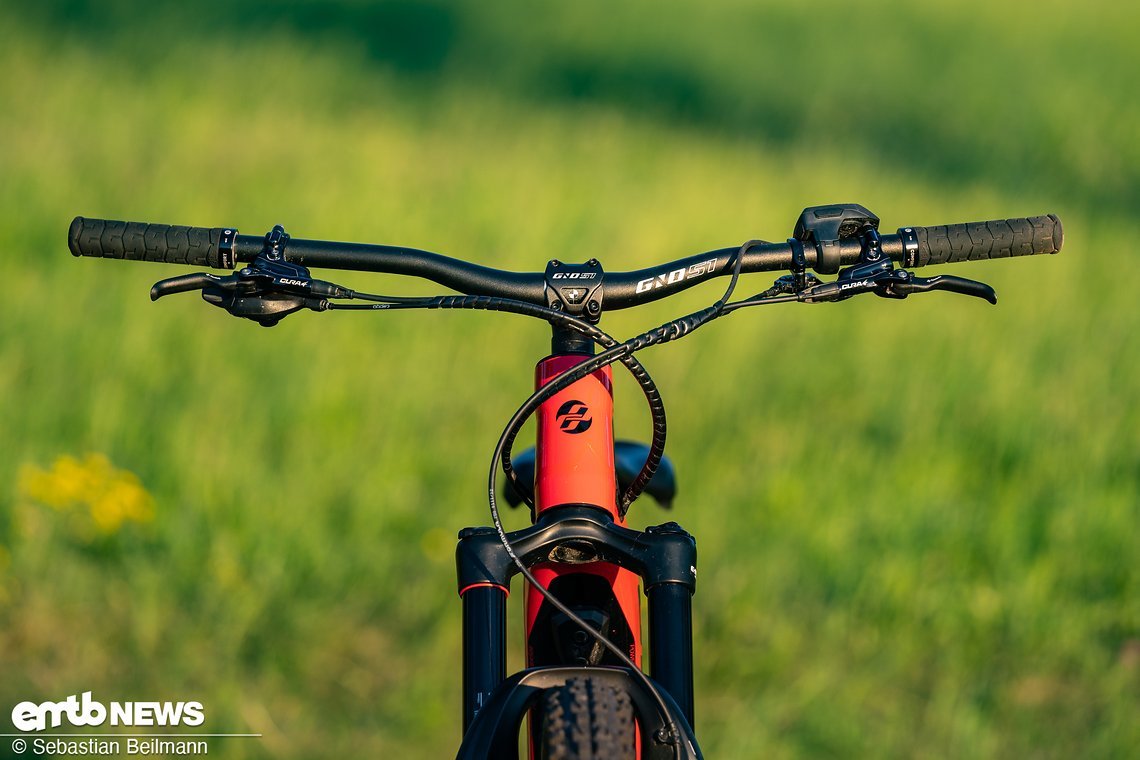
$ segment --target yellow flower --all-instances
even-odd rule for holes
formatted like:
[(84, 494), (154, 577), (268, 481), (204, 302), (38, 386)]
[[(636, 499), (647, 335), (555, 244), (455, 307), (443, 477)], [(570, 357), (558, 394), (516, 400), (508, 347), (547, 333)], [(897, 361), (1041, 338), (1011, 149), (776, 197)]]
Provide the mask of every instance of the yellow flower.
[(154, 500), (132, 472), (115, 468), (107, 457), (101, 454), (88, 454), (81, 461), (69, 455), (60, 456), (48, 470), (27, 463), (20, 470), (18, 486), (22, 498), (62, 512), (80, 512), (90, 519), (98, 533), (109, 535), (116, 533), (125, 522), (149, 522), (154, 517)]

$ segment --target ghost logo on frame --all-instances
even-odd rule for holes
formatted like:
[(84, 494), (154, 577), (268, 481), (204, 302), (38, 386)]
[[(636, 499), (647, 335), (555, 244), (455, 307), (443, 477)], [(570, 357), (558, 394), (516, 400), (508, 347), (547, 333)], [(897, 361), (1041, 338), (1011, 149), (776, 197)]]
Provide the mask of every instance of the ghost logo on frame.
[(571, 399), (563, 404), (556, 412), (556, 418), (559, 422), (559, 429), (563, 432), (570, 434), (582, 434), (592, 426), (592, 419), (587, 405), (579, 400)]

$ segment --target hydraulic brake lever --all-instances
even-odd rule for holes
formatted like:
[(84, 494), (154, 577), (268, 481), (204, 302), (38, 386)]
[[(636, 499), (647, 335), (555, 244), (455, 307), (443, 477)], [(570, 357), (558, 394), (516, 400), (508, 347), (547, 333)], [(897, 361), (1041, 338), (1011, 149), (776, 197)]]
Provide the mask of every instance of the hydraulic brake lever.
[[(327, 298), (309, 296), (299, 292), (290, 292), (275, 286), (273, 277), (257, 271), (250, 267), (232, 275), (224, 276), (200, 273), (160, 281), (151, 288), (152, 301), (174, 293), (200, 290), (204, 301), (224, 309), (232, 315), (249, 319), (267, 327), (275, 325), (285, 316), (305, 308), (324, 312), (328, 307)], [(305, 290), (303, 285), (288, 286), (294, 291)]]
[(950, 275), (939, 275), (929, 278), (919, 277), (904, 269), (896, 269), (892, 261), (881, 250), (879, 235), (873, 225), (866, 224), (860, 234), (863, 250), (859, 263), (840, 271), (835, 281), (804, 288), (797, 293), (800, 301), (817, 302), (843, 300), (857, 294), (872, 292), (881, 297), (897, 299), (903, 299), (914, 293), (942, 290), (980, 298), (994, 305), (997, 301), (996, 292), (989, 286), (980, 282)]
[(870, 292), (885, 298), (904, 299), (911, 294), (942, 290), (980, 298), (992, 304), (998, 303), (995, 290), (985, 283), (949, 275), (939, 275), (928, 278), (915, 276), (905, 269), (892, 269), (860, 278), (842, 278), (805, 289), (798, 295), (801, 301), (812, 303), (843, 300), (857, 294)]
[(904, 298), (913, 293), (928, 292), (934, 290), (943, 290), (980, 298), (996, 306), (997, 300), (996, 293), (992, 287), (981, 282), (955, 276), (941, 275), (927, 278), (912, 276), (905, 270), (895, 270), (895, 277), (882, 282), (876, 291), (879, 296), (891, 298)]
[(306, 267), (283, 260), (283, 250), (289, 238), (278, 225), (266, 237), (265, 249), (249, 265), (230, 275), (222, 276), (205, 273), (198, 273), (162, 280), (151, 288), (152, 301), (171, 294), (199, 290), (206, 302), (224, 309), (233, 315), (255, 321), (264, 326), (273, 326), (286, 316), (305, 308), (321, 312), (328, 308), (328, 298), (351, 298), (352, 291), (332, 283), (313, 279)]

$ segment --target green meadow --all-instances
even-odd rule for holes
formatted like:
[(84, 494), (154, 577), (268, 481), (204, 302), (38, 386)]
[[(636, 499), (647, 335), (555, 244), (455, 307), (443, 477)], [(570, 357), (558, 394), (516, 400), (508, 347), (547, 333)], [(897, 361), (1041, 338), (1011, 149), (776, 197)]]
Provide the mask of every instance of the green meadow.
[[(460, 625), (452, 556), (457, 529), (489, 522), (483, 488), (491, 449), (549, 346), (546, 324), (508, 315), (472, 312), (300, 313), (268, 331), (184, 295), (150, 303), (149, 285), (188, 270), (146, 263), (71, 258), (64, 237), (73, 215), (264, 230), (279, 222), (295, 237), (404, 244), (520, 271), (597, 256), (608, 270), (629, 270), (754, 238), (786, 239), (802, 207), (851, 200), (876, 211), (884, 229), (1056, 212), (1067, 231), (1062, 254), (937, 269), (990, 282), (1000, 305), (946, 295), (744, 310), (641, 357), (663, 391), (680, 492), (672, 514), (640, 501), (630, 513), (636, 527), (675, 519), (698, 537), (700, 580), (694, 602), (698, 736), (707, 758), (1118, 758), (1140, 748), (1140, 319), (1133, 275), (1140, 183), (1139, 11), (1127, 3), (985, 2), (659, 2), (532, 4), (391, 1), (140, 3), (115, 1), (14, 3), (0, 7), (0, 398), (0, 726), (21, 700), (201, 701), (209, 732), (263, 735), (211, 741), (212, 757), (450, 757), (458, 746)], [(713, 302), (722, 280), (636, 310), (606, 314), (601, 325), (620, 338)], [(648, 417), (636, 386), (615, 368), (619, 437), (648, 439)], [(370, 292), (435, 294), (440, 288), (381, 275), (321, 272), (326, 278)], [(743, 277), (738, 295), (766, 290), (774, 274)], [(516, 586), (511, 635), (522, 638)]]

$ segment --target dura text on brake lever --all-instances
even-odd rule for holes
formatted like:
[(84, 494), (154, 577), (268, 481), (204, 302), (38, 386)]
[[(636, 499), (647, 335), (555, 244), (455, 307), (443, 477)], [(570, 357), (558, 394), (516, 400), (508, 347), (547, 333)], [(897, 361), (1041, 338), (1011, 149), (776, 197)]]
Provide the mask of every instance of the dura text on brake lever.
[(805, 289), (799, 293), (800, 300), (807, 302), (839, 301), (861, 293), (878, 291), (880, 281), (895, 273), (892, 263), (888, 257), (880, 254), (873, 257), (864, 256), (864, 260), (840, 271), (836, 280), (822, 283)]

